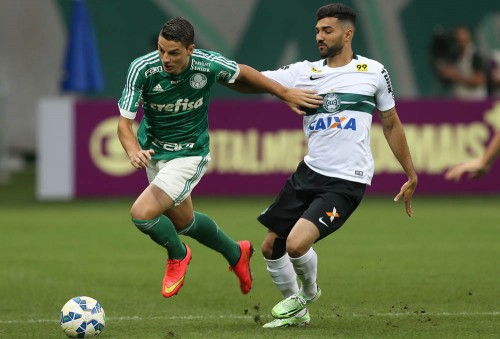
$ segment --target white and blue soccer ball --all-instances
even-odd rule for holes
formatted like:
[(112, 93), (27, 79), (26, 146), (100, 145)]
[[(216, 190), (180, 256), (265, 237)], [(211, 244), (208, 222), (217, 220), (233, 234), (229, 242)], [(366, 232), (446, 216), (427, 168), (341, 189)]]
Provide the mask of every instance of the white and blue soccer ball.
[(60, 324), (62, 329), (67, 336), (71, 338), (82, 338), (98, 336), (103, 330), (105, 325), (105, 314), (104, 310), (98, 301), (90, 297), (84, 296), (80, 296), (70, 299), (62, 308), (60, 314)]

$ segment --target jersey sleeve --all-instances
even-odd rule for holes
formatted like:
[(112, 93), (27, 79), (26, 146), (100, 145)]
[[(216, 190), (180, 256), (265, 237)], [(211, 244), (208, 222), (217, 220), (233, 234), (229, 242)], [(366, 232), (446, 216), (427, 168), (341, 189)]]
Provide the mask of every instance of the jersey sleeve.
[(120, 113), (124, 117), (130, 119), (135, 119), (139, 105), (142, 99), (142, 93), (144, 78), (142, 74), (135, 63), (136, 62), (132, 62), (130, 66), (127, 74), (126, 83), (122, 93), (122, 95), (118, 102)]
[(282, 67), (277, 70), (267, 71), (262, 72), (262, 74), (286, 87), (293, 87), (299, 74), (301, 63), (296, 63), (288, 65)]
[(393, 89), (389, 75), (386, 69), (383, 66), (379, 74), (377, 89), (376, 94), (375, 92), (376, 108), (380, 111), (386, 111), (394, 107), (395, 103)]
[(238, 65), (235, 61), (228, 59), (220, 54), (216, 53), (213, 53), (212, 58), (211, 66), (216, 75), (216, 81), (219, 81), (227, 83), (234, 83), (240, 72), (240, 69)]

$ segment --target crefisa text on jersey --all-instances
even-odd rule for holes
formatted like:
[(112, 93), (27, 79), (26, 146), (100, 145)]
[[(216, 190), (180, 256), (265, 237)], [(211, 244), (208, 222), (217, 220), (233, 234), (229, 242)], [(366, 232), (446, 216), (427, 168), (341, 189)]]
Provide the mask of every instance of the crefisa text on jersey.
[(163, 104), (149, 103), (149, 107), (154, 110), (158, 111), (169, 112), (173, 113), (182, 112), (190, 110), (195, 109), (203, 105), (203, 96), (195, 101), (189, 101), (189, 99), (179, 99), (173, 104)]

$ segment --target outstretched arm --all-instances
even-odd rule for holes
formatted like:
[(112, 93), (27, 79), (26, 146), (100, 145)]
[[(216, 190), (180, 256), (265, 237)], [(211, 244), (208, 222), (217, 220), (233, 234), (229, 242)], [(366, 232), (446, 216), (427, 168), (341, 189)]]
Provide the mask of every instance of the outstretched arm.
[(469, 178), (476, 178), (485, 175), (489, 170), (491, 166), (500, 155), (500, 129), (495, 134), (493, 138), (490, 142), (486, 149), (485, 153), (480, 157), (463, 162), (456, 165), (447, 170), (444, 177), (448, 180), (458, 181), (464, 173), (469, 173)]
[(250, 66), (239, 64), (240, 72), (234, 84), (227, 84), (226, 86), (244, 93), (269, 93), (275, 95), (287, 104), (292, 110), (301, 115), (305, 114), (305, 112), (301, 110), (301, 107), (310, 108), (316, 108), (322, 104), (322, 98), (313, 91), (294, 88), (289, 88), (285, 87), (273, 80), (268, 78)]
[(398, 201), (403, 197), (405, 202), (405, 208), (406, 212), (410, 217), (414, 214), (411, 205), (411, 200), (417, 185), (418, 179), (413, 164), (403, 127), (398, 116), (395, 108), (394, 107), (386, 111), (378, 113), (382, 124), (384, 135), (394, 155), (401, 165), (407, 176), (408, 180), (404, 183), (399, 192), (393, 200)]
[(470, 74), (465, 74), (459, 71), (455, 66), (451, 65), (445, 65), (447, 66), (442, 66), (438, 68), (438, 72), (441, 77), (454, 83), (462, 84), (468, 86), (474, 87), (482, 85), (486, 83), (486, 75), (484, 71), (478, 70), (469, 75)]
[(250, 84), (237, 80), (236, 81), (232, 83), (228, 83), (220, 81), (219, 83), (226, 87), (231, 89), (242, 93), (253, 94), (259, 94), (266, 93), (262, 90), (260, 90)]

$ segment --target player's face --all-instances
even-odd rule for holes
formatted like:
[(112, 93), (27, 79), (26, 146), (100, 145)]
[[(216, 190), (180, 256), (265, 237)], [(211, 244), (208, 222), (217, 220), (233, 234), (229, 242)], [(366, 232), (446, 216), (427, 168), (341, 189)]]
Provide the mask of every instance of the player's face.
[(162, 61), (163, 68), (168, 74), (172, 74), (174, 75), (182, 73), (189, 64), (189, 59), (194, 50), (194, 44), (190, 45), (186, 48), (181, 42), (167, 40), (161, 36), (159, 36), (158, 43), (158, 49), (159, 55)]
[(456, 29), (455, 34), (455, 38), (459, 48), (464, 51), (471, 42), (471, 34), (468, 28), (464, 27), (460, 27)]
[(328, 17), (319, 20), (316, 25), (316, 38), (317, 44), (320, 54), (321, 58), (333, 57), (340, 54), (344, 48), (345, 40), (345, 31), (339, 22), (337, 18)]

